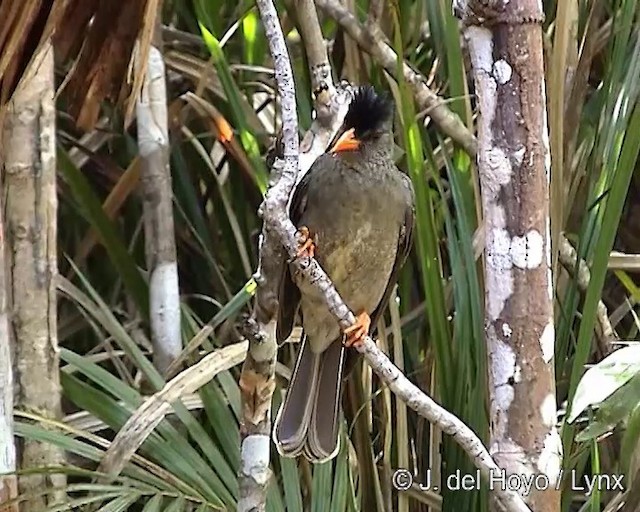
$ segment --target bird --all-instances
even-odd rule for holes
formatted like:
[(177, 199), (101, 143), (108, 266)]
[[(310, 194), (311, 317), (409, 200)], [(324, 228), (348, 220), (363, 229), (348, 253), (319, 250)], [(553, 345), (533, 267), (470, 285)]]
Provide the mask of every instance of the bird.
[(302, 329), (301, 346), (284, 401), (276, 416), (272, 436), (278, 452), (285, 457), (296, 457), (302, 454), (312, 463), (320, 463), (336, 457), (340, 447), (339, 434), (343, 377), (346, 351), (358, 346), (383, 313), (411, 247), (415, 213), (414, 192), (410, 178), (395, 166), (393, 159), (394, 144), (393, 131), (394, 103), (387, 93), (378, 93), (370, 84), (356, 88), (343, 122), (325, 152), (319, 156), (296, 186), (290, 202), (289, 215), (298, 230), (299, 256), (313, 256), (330, 278), (343, 300), (356, 316), (356, 323), (343, 331), (318, 291), (298, 274), (290, 261), (284, 261), (279, 291), (276, 336), (279, 343), (283, 343), (290, 335), (297, 317), (301, 317)]

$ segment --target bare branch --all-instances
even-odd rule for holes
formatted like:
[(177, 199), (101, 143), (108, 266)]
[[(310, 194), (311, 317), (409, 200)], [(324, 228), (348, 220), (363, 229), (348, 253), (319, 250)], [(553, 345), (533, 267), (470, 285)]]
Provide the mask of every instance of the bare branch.
[[(275, 339), (275, 315), (278, 304), (277, 296), (282, 263), (286, 257), (281, 243), (273, 236), (270, 226), (265, 222), (260, 242), (259, 263), (255, 277), (258, 287), (254, 312), (245, 333), (251, 343), (240, 380), (243, 402), (243, 419), (240, 481), (240, 497), (237, 510), (264, 510), (269, 475), (269, 455), (271, 423), (269, 413), (274, 389), (277, 346)], [(298, 148), (296, 106), (292, 73), (276, 12), (268, 1), (259, 6), (274, 57), (275, 74), (281, 98), (283, 132), (281, 138), (282, 148), (277, 142), (275, 153), (284, 155), (284, 162), (278, 158), (272, 169), (272, 181), (263, 210), (269, 201), (274, 202), (279, 211), (286, 212), (288, 199), (296, 180), (307, 171), (318, 156), (323, 153), (344, 118), (351, 98), (349, 84), (334, 85), (315, 9), (303, 19), (301, 29), (305, 34), (305, 43), (310, 54), (311, 74), (318, 87), (315, 96), (316, 118)]]
[[(9, 303), (12, 340), (15, 348), (13, 366), (15, 373), (13, 390), (16, 408), (34, 411), (50, 419), (58, 419), (61, 415), (61, 399), (55, 279), (58, 273), (57, 254), (56, 142), (54, 88), (54, 58), (52, 43), (48, 41), (39, 50), (7, 108), (3, 128), (3, 192), (6, 234), (5, 242), (8, 273), (6, 285)], [(66, 479), (64, 474), (27, 473), (21, 475), (18, 482), (20, 492), (38, 489), (43, 491), (36, 495), (30, 494), (22, 506), (24, 510), (42, 510), (65, 499), (64, 487)], [(24, 440), (17, 457), (17, 469), (32, 469), (45, 466), (56, 466), (64, 463), (64, 453), (59, 447), (33, 439)]]
[[(5, 254), (6, 249), (4, 236), (0, 236), (0, 503), (5, 503), (17, 498), (18, 484), (16, 473), (16, 450), (13, 425), (14, 403), (14, 375), (12, 363), (11, 311), (9, 301), (7, 284), (12, 280), (6, 269), (10, 268), (7, 264)], [(4, 216), (5, 209), (4, 200), (0, 206), (0, 235), (7, 232)], [(6, 508), (6, 512), (19, 512), (18, 502)], [(0, 190), (3, 185), (0, 181)]]
[[(321, 91), (326, 90), (330, 91), (329, 98), (333, 95), (334, 83), (332, 72), (328, 57), (327, 50), (320, 26), (316, 9), (313, 0), (295, 0), (295, 7), (298, 14), (298, 23), (303, 41), (308, 61), (311, 78), (311, 84), (313, 92), (317, 95)], [(318, 117), (323, 117), (327, 114), (321, 109), (317, 111)]]
[[(159, 23), (155, 28), (154, 44), (149, 47), (143, 84), (136, 104), (138, 143), (141, 161), (141, 182), (143, 194), (143, 209), (146, 259), (149, 273), (149, 303), (154, 365), (163, 377), (171, 364), (179, 355), (182, 349), (179, 286), (174, 227), (169, 146), (168, 116), (164, 61), (162, 54), (162, 41)], [(137, 55), (138, 62), (143, 56)]]
[[(477, 148), (476, 139), (456, 114), (451, 111), (442, 99), (427, 86), (425, 77), (410, 67), (407, 63), (403, 63), (403, 77), (412, 89), (420, 110), (428, 109), (431, 117), (441, 130), (463, 147), (471, 156), (475, 156)], [(394, 50), (374, 33), (371, 25), (365, 26), (337, 0), (315, 0), (318, 7), (334, 18), (361, 48), (372, 55), (389, 73), (395, 76), (397, 69), (397, 55)]]
[[(282, 247), (272, 230), (272, 226), (265, 222), (260, 240), (258, 269), (255, 278), (258, 284), (255, 309), (247, 331), (249, 348), (242, 370), (240, 381), (243, 415), (239, 484), (240, 492), (237, 508), (239, 512), (264, 511), (266, 506), (266, 495), (271, 472), (269, 465), (271, 421), (270, 414), (271, 401), (275, 385), (275, 368), (277, 353), (277, 343), (275, 337), (275, 315), (277, 308), (277, 291), (283, 257)], [(288, 200), (296, 181), (299, 157), (298, 124), (293, 75), (285, 41), (275, 8), (271, 0), (256, 0), (274, 63), (276, 81), (280, 96), (282, 127), (283, 161), (277, 160), (271, 175), (278, 181), (271, 184), (262, 207), (263, 212), (278, 210), (286, 218)]]

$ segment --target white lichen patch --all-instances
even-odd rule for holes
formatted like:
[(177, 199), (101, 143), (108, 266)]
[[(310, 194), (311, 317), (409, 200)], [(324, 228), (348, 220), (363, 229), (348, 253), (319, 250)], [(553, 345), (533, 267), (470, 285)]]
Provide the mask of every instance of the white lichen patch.
[(512, 330), (509, 324), (507, 323), (503, 323), (502, 326), (502, 333), (505, 338), (507, 338), (511, 337), (512, 333)]
[(498, 228), (502, 229), (506, 228), (507, 223), (506, 218), (506, 211), (504, 207), (496, 203), (491, 203), (491, 215), (490, 219), (487, 219), (487, 223), (495, 229)]
[(493, 35), (490, 29), (475, 25), (471, 25), (465, 31), (465, 36), (468, 41), (474, 43), (469, 45), (470, 56), (474, 70), (484, 70), (487, 74), (491, 72), (493, 65)]
[(515, 392), (512, 382), (513, 377), (515, 373), (516, 361), (516, 354), (510, 346), (499, 339), (493, 324), (489, 324), (487, 333), (490, 355), (490, 380), (493, 391), (491, 399), (491, 412), (494, 434), (495, 437), (500, 438), (506, 434), (508, 424), (509, 410), (515, 397)]
[(137, 104), (137, 117), (138, 145), (141, 156), (145, 158), (161, 147), (168, 145), (168, 116), (166, 104), (165, 68), (162, 53), (152, 45), (149, 50), (147, 70), (144, 83)]
[(160, 263), (151, 273), (149, 288), (150, 294), (150, 319), (153, 331), (156, 335), (156, 350), (160, 349), (167, 355), (178, 356), (182, 349), (182, 343), (180, 327), (180, 301), (177, 262), (173, 261)]
[(506, 301), (510, 298), (513, 293), (513, 273), (509, 270), (501, 273), (492, 272), (487, 274), (486, 279), (487, 288), (492, 290), (492, 293), (487, 295), (487, 310), (490, 320), (495, 321), (503, 311)]
[(533, 269), (539, 267), (543, 260), (544, 250), (544, 240), (541, 234), (536, 230), (531, 230), (522, 237), (518, 236), (514, 236), (511, 243), (511, 258), (514, 266), (523, 269)]
[[(498, 391), (508, 393), (510, 389), (513, 393), (513, 387), (504, 386), (493, 391), (496, 391), (492, 394), (490, 404), (490, 410), (492, 429), (492, 439), (504, 439), (507, 435), (509, 412), (501, 407), (499, 403), (509, 398), (498, 395)], [(509, 403), (514, 399), (512, 397)]]
[(546, 475), (551, 486), (555, 486), (558, 480), (561, 468), (562, 448), (561, 439), (555, 427), (553, 427), (547, 435), (544, 441), (543, 449), (538, 459), (537, 464), (538, 470), (542, 473)]
[(545, 425), (548, 427), (554, 427), (556, 420), (556, 402), (554, 394), (548, 394), (543, 401), (540, 407), (540, 412), (543, 423)]
[(504, 59), (500, 59), (494, 63), (493, 68), (493, 75), (497, 82), (501, 85), (508, 83), (511, 79), (512, 75), (512, 67)]
[[(516, 355), (512, 348), (506, 343), (500, 340), (496, 337), (491, 346), (491, 370), (493, 378), (493, 383), (496, 388), (506, 384), (514, 377), (516, 364)], [(491, 326), (489, 330), (494, 330)]]
[(493, 147), (484, 153), (487, 164), (482, 179), (483, 188), (488, 197), (492, 199), (496, 198), (502, 186), (508, 184), (511, 180), (513, 175), (513, 171), (511, 163), (506, 153), (499, 147)]
[(502, 468), (509, 468), (508, 471), (510, 474), (529, 475), (533, 473), (533, 468), (523, 448), (509, 437), (504, 436), (503, 438), (499, 439), (492, 443), (489, 450), (496, 463)]
[(520, 365), (516, 365), (514, 375), (514, 382), (517, 383), (521, 382), (521, 367)]
[[(482, 114), (480, 121), (479, 129), (489, 136), (491, 132), (490, 128), (494, 120), (497, 101), (497, 84), (492, 75), (493, 61), (493, 35), (490, 29), (479, 26), (468, 26), (463, 33), (468, 43), (469, 53), (472, 63), (478, 96), (479, 109)], [(482, 158), (488, 144), (491, 144), (491, 137), (480, 139), (479, 158)]]
[(524, 146), (520, 146), (517, 150), (513, 151), (512, 154), (513, 161), (517, 167), (522, 165), (526, 151), (526, 149)]
[(515, 396), (515, 391), (513, 386), (509, 382), (508, 384), (504, 384), (495, 388), (494, 393), (494, 398), (496, 407), (500, 410), (504, 411), (508, 411), (512, 403)]
[(488, 272), (486, 276), (487, 282), (487, 289), (492, 291), (487, 296), (487, 310), (489, 317), (492, 321), (497, 319), (504, 308), (505, 303), (511, 296), (513, 292), (513, 283), (512, 264), (510, 254), (510, 237), (508, 231), (502, 228), (496, 228), (490, 229), (487, 225), (486, 242), (486, 255)]
[(542, 356), (545, 363), (549, 363), (552, 359), (554, 355), (555, 339), (555, 330), (554, 325), (551, 320), (545, 327), (539, 340), (542, 352)]
[(243, 441), (241, 447), (241, 457), (242, 465), (241, 470), (242, 474), (252, 477), (259, 485), (265, 485), (269, 480), (271, 473), (269, 467), (270, 445), (270, 440), (269, 436), (261, 434), (247, 436)]
[(487, 266), (496, 271), (512, 270), (511, 243), (511, 238), (509, 232), (503, 228), (494, 227), (493, 229), (489, 229), (486, 234), (487, 256)]

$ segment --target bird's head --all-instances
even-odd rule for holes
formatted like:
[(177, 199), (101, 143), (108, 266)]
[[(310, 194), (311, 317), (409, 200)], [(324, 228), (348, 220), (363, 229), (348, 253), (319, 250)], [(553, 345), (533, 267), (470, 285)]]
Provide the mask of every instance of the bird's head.
[(386, 93), (378, 94), (373, 87), (368, 85), (359, 87), (355, 93), (341, 127), (331, 142), (327, 151), (333, 154), (338, 154), (357, 151), (362, 152), (366, 149), (371, 149), (391, 152), (393, 143), (392, 133), (394, 105), (393, 101)]

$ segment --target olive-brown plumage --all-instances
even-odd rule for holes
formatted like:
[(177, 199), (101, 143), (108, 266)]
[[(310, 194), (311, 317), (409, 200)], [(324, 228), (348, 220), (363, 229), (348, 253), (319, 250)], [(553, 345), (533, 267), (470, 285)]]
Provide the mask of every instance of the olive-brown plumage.
[[(314, 255), (349, 308), (365, 320), (361, 332), (366, 331), (369, 316), (373, 327), (383, 312), (411, 245), (414, 216), (414, 197), (410, 179), (393, 164), (393, 104), (387, 97), (376, 94), (373, 88), (366, 86), (357, 90), (344, 122), (328, 152), (318, 158), (296, 188), (291, 204), (290, 215), (297, 227), (307, 227), (314, 244)], [(331, 459), (338, 452), (341, 391), (345, 353), (342, 331), (316, 290), (285, 264), (280, 290), (277, 338), (282, 342), (290, 335), (297, 313), (301, 313), (304, 334), (300, 351), (285, 401), (279, 412), (274, 425), (274, 441), (282, 456), (295, 456), (303, 452), (312, 463)]]

